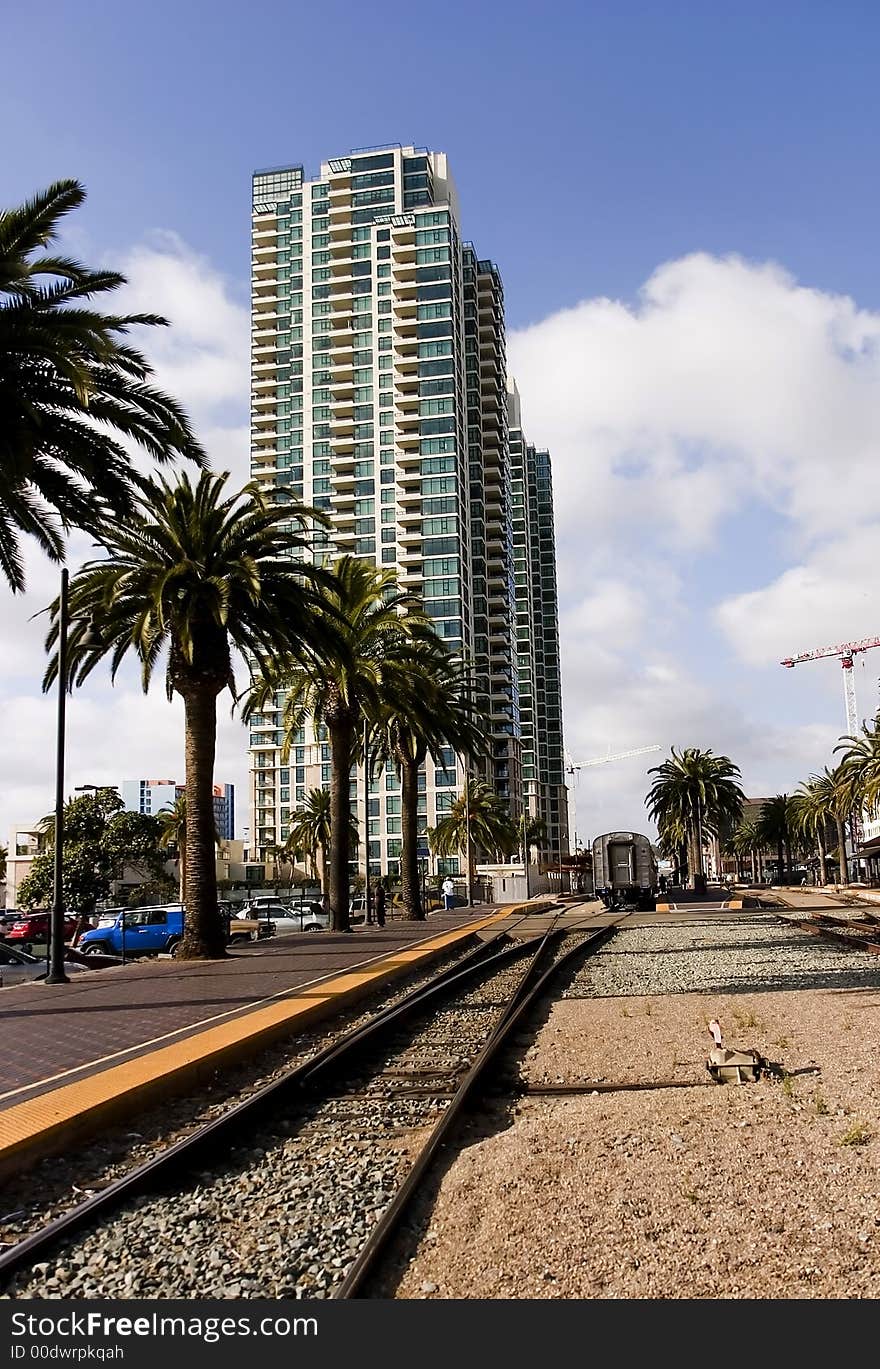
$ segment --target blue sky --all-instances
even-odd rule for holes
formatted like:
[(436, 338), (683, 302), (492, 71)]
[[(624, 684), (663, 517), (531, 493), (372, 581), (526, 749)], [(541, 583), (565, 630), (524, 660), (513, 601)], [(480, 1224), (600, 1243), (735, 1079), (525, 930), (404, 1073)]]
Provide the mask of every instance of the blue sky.
[(873, 240), (879, 189), (872, 168), (876, 145), (880, 14), (872, 3), (687, 3), (463, 4), (453, 0), (440, 7), (396, 3), (307, 5), (153, 0), (149, 7), (51, 0), (37, 8), (15, 7), (4, 23), (9, 55), (0, 100), (6, 126), (19, 134), (4, 150), (3, 184), (14, 197), (55, 175), (75, 174), (90, 187), (84, 221), (106, 245), (125, 245), (149, 223), (171, 224), (227, 272), (244, 274), (248, 248), (247, 196), (252, 168), (301, 160), (312, 169), (331, 152), (386, 141), (409, 141), (449, 150), (473, 239), (496, 256), (504, 270), (511, 324), (531, 322), (571, 302), (573, 283), (581, 294), (630, 295), (658, 262), (698, 249), (782, 260), (801, 279), (878, 304)]
[[(873, 550), (880, 500), (871, 480), (871, 444), (878, 411), (877, 140), (880, 13), (873, 3), (747, 3), (409, 4), (153, 3), (149, 6), (51, 2), (4, 17), (7, 48), (0, 112), (7, 136), (0, 178), (3, 204), (15, 203), (56, 177), (76, 175), (89, 191), (70, 238), (82, 255), (123, 264), (143, 298), (154, 293), (181, 331), (178, 352), (163, 354), (162, 381), (179, 392), (236, 470), (244, 470), (250, 174), (254, 168), (302, 161), (308, 170), (349, 148), (399, 140), (448, 151), (461, 199), (465, 234), (503, 270), (511, 348), (531, 439), (552, 445), (561, 495), (560, 547), (569, 749), (580, 757), (649, 741), (730, 748), (752, 787), (787, 787), (826, 761), (842, 714), (836, 663), (783, 673), (774, 662), (789, 651), (875, 630)], [(586, 827), (639, 825), (644, 766), (605, 769)], [(46, 808), (48, 767), (15, 750), (3, 762), (10, 784), (0, 810), (0, 830)], [(0, 670), (4, 698), (41, 726), (29, 678), (35, 657)], [(155, 774), (183, 761), (175, 724), (155, 737)], [(118, 767), (119, 747), (100, 757), (86, 729), (73, 767)], [(244, 784), (240, 735), (228, 730), (220, 761)], [(197, 327), (199, 309), (232, 339), (226, 352)], [(866, 696), (875, 694), (880, 654), (862, 673)], [(628, 481), (624, 453), (637, 451), (647, 466)], [(35, 570), (31, 612), (44, 582)], [(149, 763), (142, 746), (128, 768)]]

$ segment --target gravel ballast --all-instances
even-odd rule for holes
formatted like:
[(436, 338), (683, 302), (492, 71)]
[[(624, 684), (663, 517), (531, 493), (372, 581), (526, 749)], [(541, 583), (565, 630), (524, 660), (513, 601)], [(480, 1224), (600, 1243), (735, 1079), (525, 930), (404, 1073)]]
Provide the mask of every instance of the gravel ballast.
[(346, 1061), (313, 1091), (290, 1095), (212, 1156), (200, 1156), (193, 1171), (173, 1174), (161, 1189), (138, 1197), (106, 1215), (90, 1230), (73, 1234), (36, 1263), (12, 1275), (3, 1292), (9, 1298), (324, 1298), (338, 1285), (408, 1171), (415, 1153), (449, 1103), (451, 1082), (470, 1066), (524, 975), (529, 958), (518, 954), (515, 960), (482, 965), (464, 986), (449, 986), (438, 1005), (423, 1005), (413, 1018), (392, 1023), (378, 1041)]
[(259, 1051), (253, 1058), (217, 1069), (209, 1080), (181, 1096), (171, 1096), (150, 1107), (129, 1124), (120, 1124), (48, 1158), (0, 1186), (0, 1251), (34, 1232), (208, 1122), (215, 1120), (244, 1098), (311, 1058), (342, 1034), (368, 1022), (377, 1012), (398, 1002), (442, 969), (455, 964), (470, 952), (468, 944), (456, 946), (431, 961), (430, 967), (416, 970), (310, 1030), (298, 1032)]
[[(880, 1015), (880, 961), (874, 956), (811, 937), (759, 912), (626, 927), (574, 975), (531, 1046), (524, 1046), (519, 1070), (525, 1085), (677, 1083), (683, 1088), (586, 1093), (560, 1098), (528, 1096), (476, 1121), (463, 1149), (413, 1215), (410, 1244), (401, 1246), (377, 1295), (410, 1298), (870, 1298), (880, 1296), (880, 1138), (880, 1069), (875, 1046)], [(710, 1018), (721, 1021), (728, 1047), (756, 1048), (777, 1067), (773, 1075), (743, 1086), (711, 1084), (706, 1069)]]

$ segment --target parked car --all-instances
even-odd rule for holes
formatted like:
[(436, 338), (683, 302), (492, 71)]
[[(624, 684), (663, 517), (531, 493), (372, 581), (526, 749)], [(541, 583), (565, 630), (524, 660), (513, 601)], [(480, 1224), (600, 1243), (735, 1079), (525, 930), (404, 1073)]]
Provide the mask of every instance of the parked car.
[[(0, 946), (0, 989), (10, 987), (16, 984), (35, 981), (44, 978), (47, 972), (46, 962), (44, 958), (37, 958), (16, 947), (3, 942)], [(85, 967), (74, 962), (65, 960), (64, 968), (65, 972), (79, 973), (85, 971)]]
[[(46, 944), (49, 938), (51, 916), (49, 912), (27, 914), (20, 914), (6, 933), (6, 944), (14, 944), (28, 955), (34, 944)], [(67, 942), (73, 937), (77, 924), (77, 918), (68, 916), (64, 919), (64, 938)]]
[(180, 903), (146, 908), (120, 910), (113, 921), (108, 921), (86, 932), (79, 941), (79, 949), (85, 954), (103, 954), (131, 956), (154, 955), (162, 952), (173, 953), (183, 934), (184, 910)]
[(316, 932), (329, 929), (330, 925), (329, 915), (321, 904), (315, 901), (304, 904), (287, 904), (278, 899), (256, 899), (244, 904), (241, 915), (270, 919), (275, 926), (277, 933), (300, 931)]

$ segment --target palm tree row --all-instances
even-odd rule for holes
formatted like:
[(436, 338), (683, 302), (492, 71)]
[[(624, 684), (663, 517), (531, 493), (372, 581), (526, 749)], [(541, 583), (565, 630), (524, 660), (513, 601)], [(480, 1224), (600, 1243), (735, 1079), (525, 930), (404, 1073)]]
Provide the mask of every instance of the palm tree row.
[(794, 854), (803, 855), (813, 846), (817, 853), (820, 881), (827, 884), (829, 855), (836, 854), (838, 882), (847, 883), (846, 824), (853, 814), (864, 812), (874, 818), (880, 810), (880, 714), (873, 724), (863, 726), (858, 736), (842, 738), (836, 752), (844, 754), (837, 766), (809, 776), (793, 794), (778, 794), (764, 801), (758, 814), (743, 819), (744, 795), (739, 783), (739, 770), (728, 758), (690, 747), (679, 754), (673, 747), (670, 759), (648, 772), (656, 776), (646, 801), (650, 816), (658, 825), (660, 850), (674, 858), (680, 869), (689, 868), (694, 884), (701, 883), (703, 837), (720, 834), (725, 847), (737, 858), (738, 870), (749, 859), (753, 881), (761, 877), (762, 852), (774, 850), (779, 880), (790, 878)]
[(467, 703), (461, 666), (437, 637), (416, 596), (398, 588), (394, 572), (345, 555), (336, 564), (317, 607), (326, 647), (297, 657), (281, 651), (263, 665), (245, 702), (246, 719), (267, 708), (282, 693), (283, 760), (308, 719), (327, 730), (331, 755), (329, 873), (327, 884), (334, 929), (347, 930), (352, 839), (350, 777), (353, 762), (364, 760), (370, 769), (390, 762), (400, 779), (402, 816), (401, 869), (404, 917), (422, 918), (418, 863), (418, 774), (429, 754), (436, 760), (446, 746), (473, 757), (482, 750), (484, 734), (473, 719)]
[(842, 738), (834, 753), (842, 753), (840, 763), (810, 776), (792, 796), (778, 795), (764, 804), (758, 827), (763, 844), (776, 846), (780, 879), (790, 870), (792, 843), (815, 843), (820, 883), (829, 883), (828, 859), (833, 850), (836, 854), (838, 883), (847, 884), (846, 823), (862, 812), (874, 818), (880, 809), (880, 719), (879, 715), (871, 725), (864, 725), (857, 736)]
[[(274, 708), (282, 691), (285, 756), (307, 715), (330, 737), (332, 772), (329, 800), (320, 813), (295, 817), (290, 840), (302, 845), (311, 816), (322, 863), (329, 865), (328, 892), (334, 927), (348, 928), (349, 859), (355, 840), (350, 804), (350, 771), (365, 737), (374, 763), (391, 762), (401, 779), (403, 816), (402, 869), (406, 915), (421, 917), (417, 854), (419, 767), (448, 746), (474, 757), (482, 750), (482, 735), (467, 706), (460, 668), (440, 641), (415, 597), (399, 589), (391, 572), (345, 556), (330, 568), (317, 564), (310, 535), (325, 522), (314, 510), (288, 502), (274, 504), (253, 485), (232, 494), (223, 474), (171, 479), (139, 473), (122, 442), (136, 443), (161, 464), (185, 458), (204, 468), (208, 462), (181, 407), (151, 385), (151, 367), (126, 338), (132, 328), (165, 325), (155, 314), (104, 314), (90, 302), (126, 283), (118, 273), (92, 270), (50, 249), (65, 216), (83, 202), (84, 191), (76, 181), (62, 181), (19, 208), (0, 214), (0, 569), (14, 593), (25, 588), (21, 538), (32, 537), (53, 560), (64, 560), (64, 536), (70, 529), (88, 530), (102, 551), (75, 574), (70, 583), (69, 685), (78, 686), (106, 659), (113, 679), (128, 656), (137, 659), (145, 692), (161, 670), (167, 694), (184, 700), (187, 799), (167, 816), (167, 842), (178, 847), (187, 914), (181, 954), (195, 958), (225, 954), (214, 863), (213, 777), (218, 697), (227, 689), (247, 717)], [(59, 601), (52, 604), (45, 688), (58, 677)], [(240, 695), (232, 671), (236, 654), (247, 660), (252, 686)]]
[(848, 881), (846, 853), (845, 823), (863, 812), (873, 819), (880, 811), (880, 714), (869, 724), (864, 724), (858, 735), (842, 737), (834, 753), (842, 753), (838, 765), (832, 769), (826, 768), (803, 783), (795, 797), (795, 821), (800, 831), (814, 839), (817, 845), (821, 882), (827, 883), (827, 832), (832, 827), (836, 838), (839, 883), (844, 884)]
[[(186, 927), (181, 954), (192, 957), (223, 955), (223, 929), (217, 914), (213, 788), (217, 696), (226, 688), (239, 700), (231, 664), (233, 649), (247, 657), (254, 678), (242, 698), (245, 719), (272, 706), (283, 691), (284, 759), (308, 717), (329, 736), (332, 766), (329, 805), (329, 904), (335, 930), (348, 930), (349, 870), (353, 834), (349, 779), (366, 723), (374, 757), (391, 759), (401, 777), (403, 820), (402, 863), (405, 916), (421, 918), (417, 847), (418, 770), (426, 756), (448, 746), (476, 756), (483, 739), (466, 706), (455, 662), (433, 631), (415, 598), (397, 589), (392, 573), (345, 555), (329, 570), (300, 559), (307, 546), (303, 527), (311, 512), (289, 504), (272, 508), (254, 487), (224, 498), (225, 477), (203, 473), (195, 486), (185, 474), (173, 486), (161, 478), (150, 483), (139, 503), (139, 518), (132, 526), (103, 529), (104, 556), (87, 563), (71, 580), (69, 651), (72, 683), (81, 684), (105, 657), (114, 677), (129, 652), (139, 660), (145, 691), (163, 659), (167, 695), (179, 694), (184, 701), (186, 768), (185, 830), (179, 831), (180, 812), (169, 816), (185, 866)], [(86, 621), (102, 624), (98, 647), (85, 634)], [(54, 649), (58, 632), (56, 601), (47, 645)], [(53, 656), (46, 674), (47, 686), (55, 677), (58, 662)]]
[(880, 727), (864, 728), (860, 738), (845, 738), (836, 749), (845, 753), (841, 764), (812, 775), (791, 794), (777, 794), (763, 803), (757, 816), (740, 823), (727, 834), (726, 845), (737, 857), (751, 856), (752, 878), (759, 879), (761, 855), (765, 850), (775, 850), (778, 878), (783, 882), (791, 876), (793, 854), (804, 855), (814, 848), (817, 857), (819, 881), (823, 885), (829, 882), (829, 855), (836, 855), (838, 881), (843, 884), (848, 880), (846, 849), (846, 823), (854, 812), (865, 810), (874, 814), (880, 803)]

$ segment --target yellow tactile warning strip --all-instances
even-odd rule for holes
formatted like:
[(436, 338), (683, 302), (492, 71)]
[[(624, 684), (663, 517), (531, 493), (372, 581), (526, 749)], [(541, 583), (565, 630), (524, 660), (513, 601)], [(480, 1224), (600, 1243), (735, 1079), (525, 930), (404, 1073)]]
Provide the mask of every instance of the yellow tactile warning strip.
[(308, 1025), (333, 1008), (340, 1007), (413, 967), (421, 961), (521, 910), (523, 905), (513, 905), (478, 921), (466, 924), (354, 970), (292, 992), (287, 997), (162, 1048), (25, 1101), (0, 1113), (0, 1178), (131, 1112), (141, 1105), (182, 1088), (187, 1082), (233, 1059), (253, 1052), (291, 1028)]

